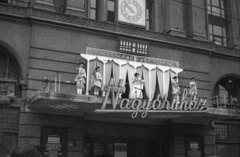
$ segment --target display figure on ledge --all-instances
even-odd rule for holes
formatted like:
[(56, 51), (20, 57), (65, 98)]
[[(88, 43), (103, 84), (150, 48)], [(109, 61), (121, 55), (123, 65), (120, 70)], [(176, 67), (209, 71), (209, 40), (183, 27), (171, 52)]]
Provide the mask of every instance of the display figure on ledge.
[(191, 77), (190, 79), (189, 86), (190, 84), (189, 94), (191, 98), (191, 100), (195, 100), (194, 99), (197, 95), (197, 86), (195, 81), (195, 77)]
[(100, 89), (102, 85), (102, 75), (100, 73), (100, 67), (98, 67), (100, 66), (96, 67), (93, 73), (93, 83), (94, 91), (94, 95), (98, 96), (99, 94)]
[(178, 84), (178, 77), (176, 76), (174, 76), (172, 82), (172, 91), (173, 101), (177, 102), (179, 104), (180, 103), (179, 96), (180, 92), (180, 88)]
[(86, 82), (85, 80), (86, 78), (86, 72), (84, 68), (83, 69), (84, 64), (85, 63), (81, 62), (80, 61), (79, 66), (77, 69), (76, 67), (77, 75), (75, 79), (76, 84), (77, 88), (77, 94), (82, 94), (83, 90), (85, 86), (84, 86)]
[(142, 92), (145, 81), (141, 79), (140, 75), (139, 73), (135, 73), (134, 76), (132, 83), (132, 87), (130, 91), (129, 98), (130, 99), (143, 99), (143, 92)]
[(47, 86), (48, 87), (49, 80), (47, 76), (45, 74), (42, 79), (42, 86), (44, 91), (47, 92), (48, 90)]

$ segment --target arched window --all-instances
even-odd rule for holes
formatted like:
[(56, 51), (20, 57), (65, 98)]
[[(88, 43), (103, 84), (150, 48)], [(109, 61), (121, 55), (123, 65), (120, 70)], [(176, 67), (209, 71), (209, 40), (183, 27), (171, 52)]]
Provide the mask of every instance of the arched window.
[(240, 93), (240, 77), (234, 76), (227, 76), (218, 81), (214, 88), (213, 95), (213, 103), (218, 104), (222, 104), (230, 106), (233, 105), (236, 107), (237, 104), (239, 107)]
[(21, 72), (20, 67), (16, 59), (9, 51), (4, 48), (0, 46), (0, 95), (16, 96), (19, 97), (21, 96), (20, 89), (18, 83), (18, 82), (21, 77)]

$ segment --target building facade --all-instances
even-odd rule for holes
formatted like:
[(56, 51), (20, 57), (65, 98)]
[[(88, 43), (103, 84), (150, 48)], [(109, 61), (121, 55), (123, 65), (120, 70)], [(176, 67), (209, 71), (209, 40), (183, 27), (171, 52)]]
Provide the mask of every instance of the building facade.
[(96, 0), (0, 0), (0, 156), (5, 157), (14, 145), (32, 141), (39, 144), (42, 156), (46, 157), (109, 156), (152, 157), (233, 157), (240, 156), (240, 60), (240, 2), (234, 0)]

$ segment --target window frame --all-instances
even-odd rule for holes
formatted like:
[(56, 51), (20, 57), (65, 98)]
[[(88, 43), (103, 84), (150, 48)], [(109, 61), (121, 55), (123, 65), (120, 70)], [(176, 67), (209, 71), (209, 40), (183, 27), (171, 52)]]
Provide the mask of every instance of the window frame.
[[(113, 0), (107, 0), (107, 5), (106, 3), (107, 7), (107, 11), (106, 9), (107, 13), (106, 21), (109, 22), (116, 23), (116, 21), (117, 17), (116, 19), (117, 13), (117, 1)], [(109, 5), (109, 2), (113, 2), (113, 11), (109, 10), (109, 6), (108, 8)], [(115, 19), (111, 20), (113, 21), (109, 20), (109, 13), (110, 13), (114, 14), (111, 16)]]
[[(229, 44), (229, 22), (227, 17), (228, 17), (228, 3), (222, 0), (207, 0), (206, 3), (207, 12), (206, 12), (208, 19), (207, 17), (208, 28), (207, 26), (208, 32), (208, 39), (216, 45), (223, 46), (227, 47)], [(214, 26), (219, 27), (221, 27), (221, 35), (219, 34), (214, 34)], [(213, 9), (211, 8), (219, 8), (220, 14), (219, 12), (219, 16), (217, 16), (217, 13), (213, 13)], [(219, 6), (215, 6), (211, 3), (214, 1), (218, 1)], [(217, 38), (221, 38), (220, 40), (216, 40)], [(223, 15), (222, 10), (224, 10), (224, 14)], [(212, 31), (210, 31), (210, 26), (211, 28)], [(223, 31), (224, 29), (225, 27), (225, 31)], [(224, 35), (225, 33), (225, 37)], [(223, 5), (225, 6), (222, 6)]]

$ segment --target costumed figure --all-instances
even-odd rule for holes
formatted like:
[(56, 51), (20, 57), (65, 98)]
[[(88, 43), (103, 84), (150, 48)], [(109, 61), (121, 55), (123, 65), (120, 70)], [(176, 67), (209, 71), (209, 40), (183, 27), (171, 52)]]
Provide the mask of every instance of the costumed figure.
[(177, 102), (179, 105), (180, 102), (179, 97), (180, 91), (180, 87), (179, 87), (177, 78), (179, 77), (175, 76), (173, 77), (172, 86), (172, 91), (173, 101)]
[(77, 75), (75, 79), (76, 84), (77, 88), (77, 92), (78, 94), (82, 94), (83, 90), (85, 86), (84, 87), (86, 80), (85, 82), (86, 76), (86, 72), (84, 68), (83, 69), (84, 64), (85, 63), (81, 62), (80, 61), (79, 66), (77, 69), (76, 67)]
[(129, 98), (130, 99), (143, 99), (143, 94), (142, 92), (145, 81), (140, 78), (140, 74), (139, 73), (135, 73), (134, 76), (133, 82), (132, 83), (132, 87), (130, 91)]
[(98, 67), (100, 66), (96, 67), (93, 73), (93, 79), (94, 77), (93, 83), (94, 91), (94, 95), (99, 95), (99, 93), (102, 83), (102, 76), (99, 71), (100, 71), (100, 67)]
[(197, 86), (195, 82), (195, 77), (191, 77), (190, 79), (189, 86), (190, 84), (189, 94), (191, 98), (191, 100), (194, 100), (197, 95)]
[(47, 76), (45, 74), (44, 77), (42, 79), (42, 86), (44, 91), (47, 92), (48, 90), (47, 86), (48, 87), (49, 80)]

